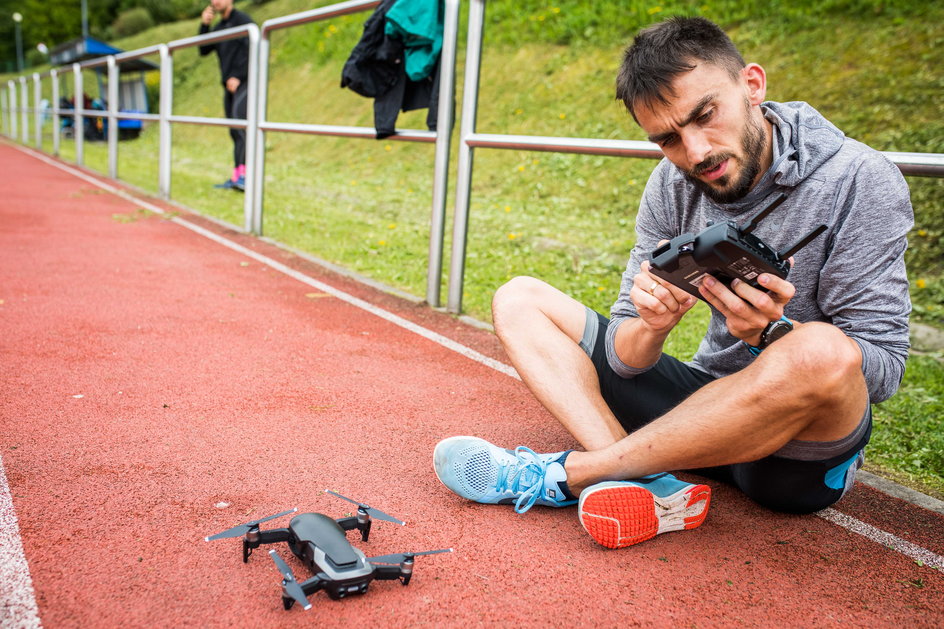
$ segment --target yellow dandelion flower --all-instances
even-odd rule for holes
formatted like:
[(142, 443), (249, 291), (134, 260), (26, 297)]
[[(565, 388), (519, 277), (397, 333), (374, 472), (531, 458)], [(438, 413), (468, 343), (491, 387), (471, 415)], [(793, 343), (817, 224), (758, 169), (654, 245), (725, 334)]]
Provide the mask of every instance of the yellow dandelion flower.
[(395, 223), (390, 223), (392, 224), (388, 224), (388, 229), (392, 230), (397, 228), (397, 224)]
[(520, 115), (523, 113), (523, 109), (521, 108), (516, 108), (514, 112), (514, 115)]
[(350, 183), (351, 186), (356, 186), (358, 183), (358, 181), (356, 180), (351, 180)]
[(385, 240), (379, 240), (378, 243), (379, 246), (384, 246), (387, 244)]
[(385, 151), (392, 151), (392, 146), (388, 144), (384, 146)]
[(662, 11), (662, 7), (660, 6), (655, 6), (651, 8), (646, 12), (650, 15), (653, 15)]
[(601, 286), (598, 286), (597, 288), (598, 292), (602, 292), (605, 291), (605, 287)]
[(558, 14), (559, 14), (561, 10), (560, 9), (559, 7), (552, 7), (551, 10), (553, 13)]
[(523, 165), (519, 165), (517, 169), (519, 172), (523, 172), (525, 170), (525, 166)]
[(507, 238), (510, 240), (515, 240), (518, 236), (518, 234), (511, 232), (507, 234)]
[(537, 159), (533, 159), (535, 160), (532, 160), (532, 165), (537, 165), (541, 162)]
[(919, 229), (917, 232), (917, 235), (922, 237), (926, 237), (928, 234), (927, 230), (923, 229)]
[(918, 289), (922, 289), (926, 288), (927, 283), (925, 279), (917, 279), (915, 283)]
[(559, 115), (559, 119), (563, 120), (566, 119), (566, 114), (564, 113), (560, 113)]
[(511, 207), (510, 205), (506, 205), (504, 208), (504, 211), (507, 213), (511, 211)]

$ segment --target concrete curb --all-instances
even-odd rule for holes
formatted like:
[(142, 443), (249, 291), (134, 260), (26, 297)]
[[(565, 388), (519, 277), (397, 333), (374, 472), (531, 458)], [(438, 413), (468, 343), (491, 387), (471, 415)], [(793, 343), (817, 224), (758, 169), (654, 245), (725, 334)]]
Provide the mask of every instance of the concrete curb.
[(856, 479), (860, 482), (880, 491), (925, 509), (944, 515), (944, 502), (913, 489), (906, 487), (887, 479), (866, 471), (861, 470), (856, 473)]

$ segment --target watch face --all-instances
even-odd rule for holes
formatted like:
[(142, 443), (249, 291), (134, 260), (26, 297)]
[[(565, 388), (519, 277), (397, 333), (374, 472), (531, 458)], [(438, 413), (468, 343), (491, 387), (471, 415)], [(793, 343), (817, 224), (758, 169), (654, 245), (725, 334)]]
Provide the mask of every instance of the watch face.
[(793, 329), (792, 323), (785, 321), (780, 320), (772, 322), (765, 330), (762, 341), (764, 347), (784, 336)]

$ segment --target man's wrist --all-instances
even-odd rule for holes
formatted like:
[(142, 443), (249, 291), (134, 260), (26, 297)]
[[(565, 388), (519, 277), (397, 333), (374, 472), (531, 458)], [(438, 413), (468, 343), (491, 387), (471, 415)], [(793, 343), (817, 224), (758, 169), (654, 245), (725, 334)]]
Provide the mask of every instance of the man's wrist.
[(794, 329), (794, 324), (784, 315), (780, 319), (770, 322), (761, 333), (756, 346), (744, 341), (752, 355), (757, 356), (771, 344)]

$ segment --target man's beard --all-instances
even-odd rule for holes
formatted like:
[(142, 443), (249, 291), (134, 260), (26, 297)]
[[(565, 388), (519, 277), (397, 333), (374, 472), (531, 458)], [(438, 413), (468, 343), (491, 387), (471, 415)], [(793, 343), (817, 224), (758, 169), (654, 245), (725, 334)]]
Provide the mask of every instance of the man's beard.
[[(743, 160), (730, 153), (724, 153), (712, 156), (685, 173), (709, 198), (719, 203), (729, 203), (743, 198), (750, 190), (760, 170), (762, 153), (765, 147), (765, 138), (762, 126), (758, 124), (750, 114), (750, 103), (746, 101), (747, 111), (747, 119), (741, 139)], [(715, 168), (726, 160), (735, 158), (741, 167), (737, 180), (728, 185), (729, 175), (724, 175), (714, 182), (724, 187), (719, 188), (698, 178), (697, 175)]]

